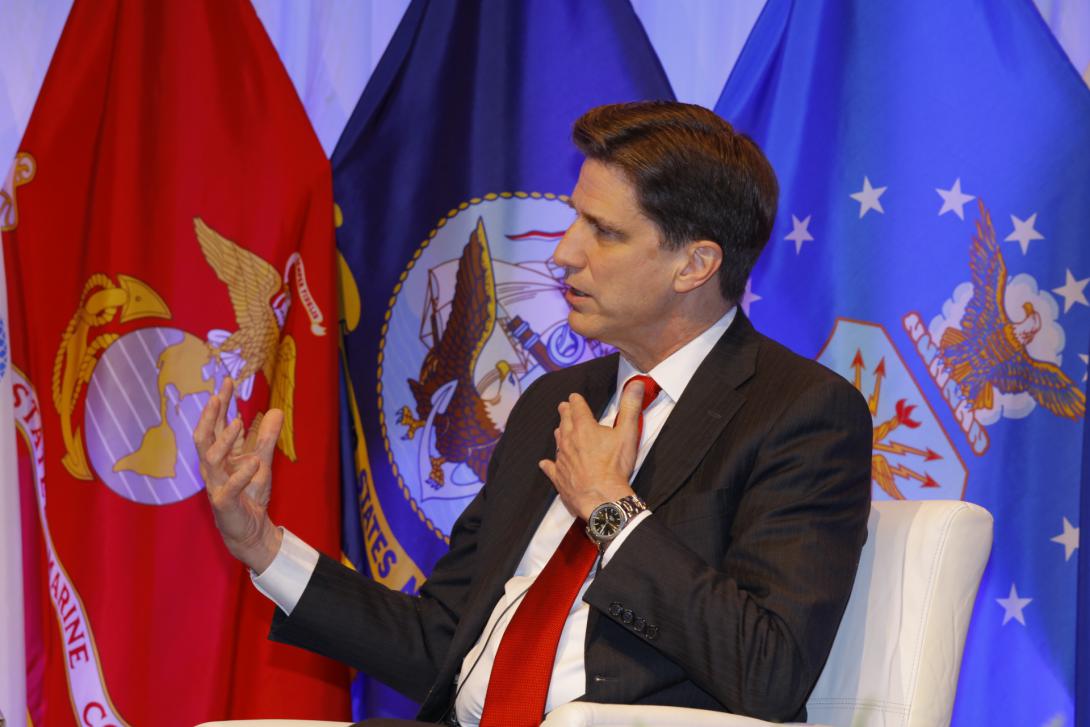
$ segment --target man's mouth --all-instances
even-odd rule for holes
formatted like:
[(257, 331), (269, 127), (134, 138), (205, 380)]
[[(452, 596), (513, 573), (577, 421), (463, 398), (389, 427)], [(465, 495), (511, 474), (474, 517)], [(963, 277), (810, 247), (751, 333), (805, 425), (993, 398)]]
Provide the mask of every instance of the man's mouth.
[(567, 293), (573, 297), (582, 298), (589, 297), (586, 293), (574, 287), (569, 285), (567, 288)]

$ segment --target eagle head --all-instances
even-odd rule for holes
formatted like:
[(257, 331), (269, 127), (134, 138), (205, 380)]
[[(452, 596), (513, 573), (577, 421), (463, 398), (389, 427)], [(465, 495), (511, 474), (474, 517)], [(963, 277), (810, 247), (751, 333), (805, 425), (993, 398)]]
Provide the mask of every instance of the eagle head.
[(1023, 310), (1026, 316), (1023, 320), (1015, 325), (1015, 333), (1023, 345), (1027, 345), (1036, 335), (1040, 330), (1042, 326), (1040, 315), (1036, 311), (1031, 302), (1025, 302), (1023, 305)]

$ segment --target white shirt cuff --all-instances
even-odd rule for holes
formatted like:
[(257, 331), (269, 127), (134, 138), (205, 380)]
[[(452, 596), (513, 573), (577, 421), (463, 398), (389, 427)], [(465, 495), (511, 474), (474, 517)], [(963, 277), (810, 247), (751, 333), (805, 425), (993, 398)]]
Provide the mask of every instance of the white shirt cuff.
[(601, 567), (605, 566), (621, 545), (642, 521), (651, 515), (650, 510), (644, 510), (635, 516), (630, 523), (625, 526), (621, 532), (607, 547), (601, 558)]
[(282, 528), (283, 536), (280, 548), (273, 561), (260, 575), (250, 571), (251, 580), (257, 589), (276, 604), (283, 612), (289, 616), (301, 597), (319, 560), (319, 552), (286, 529)]

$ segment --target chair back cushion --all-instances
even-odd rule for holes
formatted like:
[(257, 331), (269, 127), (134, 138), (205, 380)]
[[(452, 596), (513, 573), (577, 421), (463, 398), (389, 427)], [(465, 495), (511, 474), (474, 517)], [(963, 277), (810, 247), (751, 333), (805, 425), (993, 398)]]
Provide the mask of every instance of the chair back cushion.
[(963, 648), (977, 590), (990, 550), (992, 538), (992, 518), (986, 510), (968, 502), (936, 501), (874, 502), (868, 526), (868, 540), (863, 550), (853, 590), (830, 655), (807, 705), (809, 721), (841, 727), (942, 727), (950, 722)]

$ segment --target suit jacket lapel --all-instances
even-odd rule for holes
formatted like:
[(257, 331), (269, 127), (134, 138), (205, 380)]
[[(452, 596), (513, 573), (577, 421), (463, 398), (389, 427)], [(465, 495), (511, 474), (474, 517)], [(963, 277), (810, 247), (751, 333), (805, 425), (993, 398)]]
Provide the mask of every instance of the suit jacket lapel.
[(600, 419), (614, 392), (616, 384), (619, 354), (615, 353), (598, 359), (592, 370), (588, 372), (588, 376), (582, 392), (596, 418)]
[(666, 502), (688, 478), (745, 400), (745, 396), (736, 389), (754, 373), (760, 339), (742, 311), (738, 310), (734, 321), (696, 371), (670, 415), (643, 464), (632, 487), (652, 510)]

